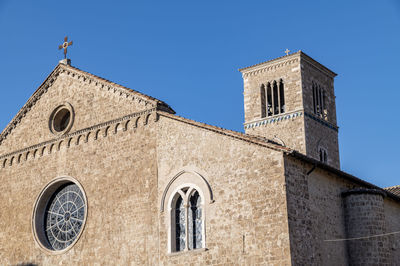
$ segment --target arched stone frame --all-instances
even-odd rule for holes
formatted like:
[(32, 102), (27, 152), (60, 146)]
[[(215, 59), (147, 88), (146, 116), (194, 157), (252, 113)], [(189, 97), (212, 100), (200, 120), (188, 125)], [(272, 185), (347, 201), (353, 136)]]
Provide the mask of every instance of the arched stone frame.
[[(187, 233), (188, 229), (188, 210), (189, 206), (188, 201), (194, 190), (198, 192), (201, 199), (202, 217), (201, 215), (202, 223), (202, 247), (198, 249), (206, 249), (206, 230), (208, 206), (214, 202), (213, 195), (210, 185), (202, 175), (195, 171), (183, 170), (174, 176), (167, 185), (162, 196), (160, 210), (162, 212), (166, 211), (165, 219), (167, 227), (168, 239), (167, 245), (169, 254), (175, 252), (175, 205), (178, 193), (183, 198), (185, 203), (186, 235), (186, 242), (184, 251), (188, 251), (188, 237)], [(182, 189), (188, 188), (187, 192), (182, 194)]]
[[(31, 224), (31, 228), (34, 239), (42, 251), (52, 255), (63, 254), (69, 250), (77, 243), (84, 231), (88, 214), (88, 202), (87, 198), (86, 193), (81, 183), (76, 179), (72, 177), (66, 175), (62, 175), (50, 181), (42, 190), (38, 196), (34, 204)], [(51, 250), (44, 244), (45, 238), (43, 231), (44, 221), (43, 217), (45, 208), (48, 203), (48, 200), (57, 189), (65, 183), (72, 183), (78, 186), (83, 195), (84, 203), (85, 203), (84, 218), (81, 229), (73, 243), (64, 249), (60, 250)]]

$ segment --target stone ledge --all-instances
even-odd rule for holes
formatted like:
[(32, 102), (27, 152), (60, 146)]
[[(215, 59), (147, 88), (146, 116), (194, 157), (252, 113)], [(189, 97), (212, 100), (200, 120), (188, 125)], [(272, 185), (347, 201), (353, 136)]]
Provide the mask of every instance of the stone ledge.
[(377, 189), (376, 189), (358, 188), (356, 189), (352, 189), (341, 193), (342, 197), (346, 197), (350, 195), (359, 194), (373, 194), (380, 195), (386, 198), (387, 194), (385, 191)]

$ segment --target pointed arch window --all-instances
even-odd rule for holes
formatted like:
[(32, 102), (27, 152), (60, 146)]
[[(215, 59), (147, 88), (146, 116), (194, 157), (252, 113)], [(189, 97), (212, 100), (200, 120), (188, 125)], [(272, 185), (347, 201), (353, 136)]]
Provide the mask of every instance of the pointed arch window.
[(185, 187), (178, 190), (175, 194), (173, 198), (171, 212), (172, 225), (171, 230), (171, 241), (172, 239), (171, 248), (172, 246), (171, 252), (178, 252), (204, 248), (204, 225), (203, 202), (199, 192), (194, 187)]

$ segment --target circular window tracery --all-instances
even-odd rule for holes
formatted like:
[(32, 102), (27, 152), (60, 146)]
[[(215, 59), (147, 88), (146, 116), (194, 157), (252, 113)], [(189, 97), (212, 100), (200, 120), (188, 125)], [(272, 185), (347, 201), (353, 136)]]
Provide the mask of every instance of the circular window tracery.
[(69, 249), (78, 239), (82, 231), (85, 224), (87, 213), (87, 205), (86, 197), (81, 186), (72, 178), (65, 177), (54, 180), (43, 189), (35, 205), (33, 217), (33, 228), (35, 238), (41, 247), (52, 252), (63, 252)]
[(59, 188), (50, 200), (45, 212), (45, 235), (52, 250), (61, 250), (71, 245), (78, 235), (82, 227), (85, 216), (85, 211), (86, 205), (82, 193), (77, 185), (72, 183), (69, 183)]

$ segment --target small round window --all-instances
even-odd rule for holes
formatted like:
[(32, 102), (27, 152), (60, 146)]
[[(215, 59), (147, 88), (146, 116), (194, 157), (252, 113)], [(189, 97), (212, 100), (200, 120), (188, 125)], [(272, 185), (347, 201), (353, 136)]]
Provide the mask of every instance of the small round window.
[(80, 186), (70, 178), (56, 180), (47, 185), (40, 195), (35, 207), (33, 220), (35, 236), (41, 246), (48, 250), (61, 252), (66, 250), (71, 247), (78, 239), (82, 231), (86, 218), (87, 209), (86, 198)]
[(67, 133), (72, 126), (73, 121), (74, 117), (74, 113), (71, 105), (69, 104), (64, 104), (59, 106), (52, 112), (52, 113), (50, 117), (49, 126), (52, 133), (56, 134), (60, 134)]
[(69, 123), (71, 116), (71, 114), (69, 110), (65, 108), (64, 108), (60, 110), (56, 113), (56, 114), (53, 121), (53, 127), (56, 132), (60, 132), (64, 131), (67, 127)]

